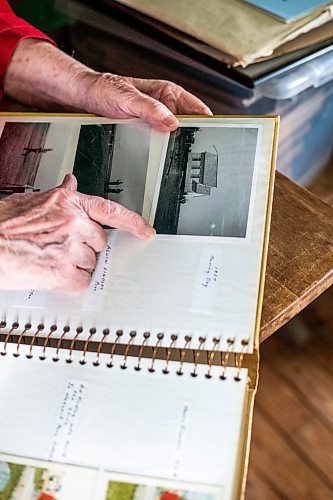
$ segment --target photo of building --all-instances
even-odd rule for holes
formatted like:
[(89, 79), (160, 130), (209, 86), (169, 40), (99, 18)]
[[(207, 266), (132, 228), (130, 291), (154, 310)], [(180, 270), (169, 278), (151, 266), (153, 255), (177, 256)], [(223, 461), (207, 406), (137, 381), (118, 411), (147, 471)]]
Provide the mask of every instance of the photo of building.
[(257, 143), (258, 129), (254, 127), (201, 127), (182, 127), (171, 134), (163, 167), (163, 171), (154, 218), (154, 226), (159, 234), (228, 237), (245, 238), (247, 233)]
[(185, 192), (188, 194), (193, 193), (194, 196), (206, 195), (210, 195), (211, 191), (211, 188), (217, 188), (218, 158), (216, 154), (205, 151), (200, 153), (189, 153), (185, 179)]

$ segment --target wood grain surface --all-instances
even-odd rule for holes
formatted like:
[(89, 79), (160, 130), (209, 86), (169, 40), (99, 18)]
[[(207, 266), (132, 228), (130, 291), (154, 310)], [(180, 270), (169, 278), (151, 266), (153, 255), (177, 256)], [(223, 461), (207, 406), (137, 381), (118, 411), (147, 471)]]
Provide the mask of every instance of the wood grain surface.
[(261, 341), (268, 337), (297, 314), (330, 286), (333, 282), (333, 208), (317, 198), (308, 191), (291, 181), (278, 172), (276, 177), (266, 278), (260, 337)]
[[(332, 460), (333, 438), (333, 401), (332, 397), (333, 385), (332, 369), (333, 359), (333, 312), (331, 306), (333, 298), (333, 287), (323, 294), (300, 315), (301, 319), (295, 326), (295, 320), (281, 330), (278, 335), (274, 335), (261, 346), (261, 360), (259, 386), (255, 406), (248, 481), (245, 499), (250, 500), (264, 499), (269, 500), (283, 499), (288, 500), (324, 500), (333, 498)], [(300, 327), (303, 333), (300, 337)]]

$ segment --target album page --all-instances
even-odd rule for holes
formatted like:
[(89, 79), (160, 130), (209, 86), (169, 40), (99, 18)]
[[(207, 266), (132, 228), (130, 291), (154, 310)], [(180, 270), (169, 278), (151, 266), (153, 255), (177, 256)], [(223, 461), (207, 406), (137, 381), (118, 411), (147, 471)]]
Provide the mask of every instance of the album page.
[(179, 345), (183, 345), (185, 336), (190, 336), (196, 346), (200, 337), (205, 337), (208, 350), (217, 340), (219, 350), (226, 350), (232, 342), (234, 352), (244, 351), (251, 352), (258, 333), (268, 232), (277, 125), (277, 118), (253, 117), (194, 117), (180, 118), (180, 127), (171, 134), (155, 132), (139, 120), (113, 121), (96, 117), (31, 115), (27, 116), (2, 116), (0, 123), (0, 165), (5, 179), (0, 191), (4, 197), (12, 192), (33, 192), (59, 185), (66, 173), (73, 172), (78, 180), (79, 191), (100, 196), (118, 202), (144, 216), (156, 228), (157, 236), (149, 241), (143, 241), (121, 231), (110, 230), (107, 248), (99, 255), (90, 286), (86, 291), (79, 293), (26, 290), (0, 293), (2, 316), (9, 330), (14, 322), (24, 325), (28, 322), (32, 324), (29, 334), (41, 323), (45, 325), (44, 335), (54, 323), (59, 327), (53, 336), (61, 335), (66, 324), (70, 327), (65, 338), (76, 336), (77, 327), (84, 328), (80, 339), (88, 338), (91, 327), (98, 330), (96, 338), (101, 337), (104, 329), (124, 330), (123, 342), (128, 343), (130, 331), (138, 332), (131, 342), (141, 344), (144, 332), (151, 332), (153, 341), (158, 332), (177, 336)]
[[(66, 363), (64, 352), (56, 364), (52, 359), (54, 352), (49, 350), (44, 361), (39, 360), (37, 347), (31, 360), (26, 357), (29, 352), (28, 346), (21, 345), (18, 359), (12, 358), (17, 349), (10, 345), (7, 355), (0, 357), (0, 434), (1, 452), (5, 454), (126, 474), (134, 474), (141, 478), (147, 475), (157, 478), (160, 486), (167, 480), (200, 484), (223, 490), (223, 498), (230, 498), (236, 486), (238, 466), (244, 438), (242, 432), (246, 406), (247, 386), (247, 370), (243, 369), (236, 375), (236, 369), (230, 368), (222, 380), (220, 367), (212, 367), (207, 378), (207, 366), (199, 365), (193, 377), (193, 364), (184, 364), (182, 376), (178, 375), (179, 363), (169, 362), (167, 373), (163, 373), (165, 362), (146, 359), (141, 360), (140, 369), (134, 370), (138, 360), (133, 358), (127, 360), (125, 370), (122, 357), (116, 357), (111, 369), (104, 362), (97, 367), (92, 365), (93, 353), (88, 354), (87, 364), (83, 366), (76, 362)], [(48, 469), (52, 470), (52, 464), (48, 464)], [(221, 497), (207, 496), (212, 499)]]

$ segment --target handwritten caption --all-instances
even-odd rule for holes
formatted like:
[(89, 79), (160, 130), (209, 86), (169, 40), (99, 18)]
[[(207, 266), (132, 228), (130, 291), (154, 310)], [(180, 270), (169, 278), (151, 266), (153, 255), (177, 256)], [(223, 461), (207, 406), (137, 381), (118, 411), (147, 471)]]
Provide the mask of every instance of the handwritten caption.
[(13, 307), (38, 308), (43, 308), (45, 304), (46, 299), (49, 292), (44, 292), (39, 290), (32, 289), (28, 290), (19, 291), (15, 292), (15, 297), (13, 303)]
[(97, 311), (102, 310), (106, 290), (112, 261), (112, 247), (109, 239), (109, 242), (101, 253), (97, 257), (96, 266), (92, 273), (92, 279), (89, 287), (84, 294), (81, 309), (87, 311)]
[[(92, 277), (91, 289), (93, 293), (97, 293), (104, 290), (108, 273), (111, 254), (111, 246), (107, 245), (103, 253), (98, 255), (96, 266), (93, 272)], [(99, 267), (99, 262), (101, 264)]]
[(186, 440), (186, 434), (188, 429), (190, 413), (190, 407), (189, 403), (184, 403), (181, 413), (180, 423), (177, 436), (175, 451), (175, 455), (173, 464), (172, 477), (176, 479), (179, 475), (181, 464), (182, 459), (184, 452), (186, 443), (185, 438)]
[(191, 309), (208, 313), (212, 311), (213, 304), (221, 274), (222, 248), (208, 246), (203, 248), (199, 264), (196, 275), (192, 296)]
[(212, 281), (217, 282), (219, 271), (218, 265), (216, 265), (216, 257), (212, 254), (211, 254), (208, 261), (206, 269), (205, 268), (204, 273), (202, 285), (203, 287), (208, 288), (208, 287)]
[(68, 455), (74, 433), (86, 388), (85, 384), (83, 382), (76, 380), (69, 380), (66, 385), (64, 395), (60, 405), (60, 408), (52, 438), (49, 453), (48, 459), (56, 461), (64, 461)]

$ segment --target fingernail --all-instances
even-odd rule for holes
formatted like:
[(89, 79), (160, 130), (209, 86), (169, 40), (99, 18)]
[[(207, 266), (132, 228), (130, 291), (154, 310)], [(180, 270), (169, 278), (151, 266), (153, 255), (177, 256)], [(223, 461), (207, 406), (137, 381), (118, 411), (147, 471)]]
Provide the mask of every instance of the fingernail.
[(211, 116), (213, 115), (213, 113), (209, 107), (205, 105), (204, 108), (204, 113)]
[(164, 117), (163, 123), (165, 126), (170, 127), (178, 126), (179, 124), (177, 119), (172, 115), (168, 115), (165, 119)]
[(147, 239), (153, 238), (156, 234), (156, 230), (152, 227), (148, 225), (147, 225), (144, 230), (144, 234)]

